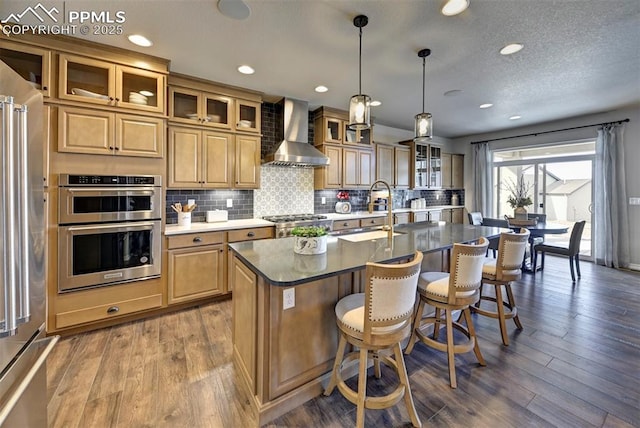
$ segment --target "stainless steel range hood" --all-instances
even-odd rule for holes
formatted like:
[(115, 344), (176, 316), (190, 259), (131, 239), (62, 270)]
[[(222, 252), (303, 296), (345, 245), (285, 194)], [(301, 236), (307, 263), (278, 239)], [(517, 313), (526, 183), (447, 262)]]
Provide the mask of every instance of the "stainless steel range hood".
[(281, 142), (263, 158), (263, 164), (267, 165), (309, 167), (319, 167), (329, 165), (329, 158), (308, 142), (308, 122), (309, 118), (308, 105), (306, 101), (285, 98), (276, 104), (276, 125), (275, 134), (276, 140)]

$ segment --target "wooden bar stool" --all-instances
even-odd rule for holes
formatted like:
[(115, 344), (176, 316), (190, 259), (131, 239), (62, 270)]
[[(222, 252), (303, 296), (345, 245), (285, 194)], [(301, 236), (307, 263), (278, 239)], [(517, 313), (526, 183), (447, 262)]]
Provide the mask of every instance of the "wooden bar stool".
[[(486, 365), (478, 345), (473, 324), (470, 313), (469, 306), (479, 300), (479, 290), (481, 285), (483, 264), (489, 243), (487, 239), (481, 237), (477, 245), (454, 244), (451, 259), (449, 274), (444, 273), (426, 272), (421, 274), (418, 286), (420, 299), (414, 323), (413, 333), (405, 351), (406, 355), (410, 353), (419, 338), (426, 345), (438, 350), (447, 352), (451, 388), (457, 388), (455, 366), (455, 354), (468, 352), (473, 350), (481, 366)], [(445, 318), (447, 342), (443, 343), (438, 341), (442, 309), (445, 313)], [(455, 328), (467, 336), (468, 340), (464, 343), (454, 344), (453, 329)], [(436, 310), (434, 317), (422, 317), (425, 304), (433, 305)], [(453, 321), (453, 310), (461, 310), (466, 322), (466, 327), (457, 321)], [(433, 339), (429, 337), (421, 331), (422, 326), (434, 323)]]
[[(509, 346), (506, 324), (506, 319), (513, 319), (518, 329), (522, 331), (523, 327), (517, 315), (517, 309), (511, 287), (511, 283), (521, 278), (521, 269), (530, 234), (529, 230), (521, 228), (520, 233), (501, 233), (499, 243), (497, 259), (487, 259), (484, 265), (482, 278), (483, 284), (493, 284), (495, 291), (495, 297), (482, 295), (482, 289), (480, 299), (472, 309), (479, 314), (499, 320), (502, 341), (505, 346)], [(480, 308), (481, 301), (490, 301), (496, 304), (496, 312)], [(502, 287), (504, 287), (507, 297), (507, 301), (503, 300)]]
[[(357, 405), (356, 427), (364, 427), (364, 409), (383, 409), (394, 405), (403, 398), (413, 426), (421, 428), (421, 422), (417, 414), (411, 393), (409, 382), (400, 342), (410, 334), (420, 267), (423, 257), (421, 252), (417, 251), (412, 261), (404, 264), (386, 264), (366, 263), (366, 293), (353, 294), (342, 298), (337, 304), (335, 309), (340, 335), (340, 339), (331, 377), (324, 393), (328, 397), (336, 386), (345, 398)], [(366, 397), (367, 366), (369, 358), (373, 358), (375, 376), (381, 377), (379, 361), (396, 369), (399, 377), (399, 386), (387, 396)], [(342, 363), (359, 359), (358, 390), (356, 391), (347, 386), (342, 377)], [(343, 356), (347, 342), (360, 349)], [(378, 354), (382, 349), (393, 349), (395, 360), (389, 356)]]

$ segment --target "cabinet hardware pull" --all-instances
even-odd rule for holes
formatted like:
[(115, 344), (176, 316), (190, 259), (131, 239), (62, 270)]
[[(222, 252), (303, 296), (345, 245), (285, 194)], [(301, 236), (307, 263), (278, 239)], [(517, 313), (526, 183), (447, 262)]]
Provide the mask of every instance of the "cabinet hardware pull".
[(254, 237), (255, 235), (255, 233), (254, 232), (251, 232), (247, 233), (247, 236), (250, 237)]
[(202, 238), (200, 237), (194, 237), (193, 240), (193, 242), (202, 242)]
[(120, 99), (116, 97), (115, 100), (117, 102), (121, 101), (120, 100)]
[(42, 89), (46, 91), (47, 89), (48, 91), (48, 87), (46, 86), (45, 85)]
[(112, 306), (107, 309), (107, 313), (111, 314), (119, 312), (119, 307), (117, 306)]
[(119, 149), (119, 147), (116, 146), (115, 149), (117, 152)]
[(114, 101), (114, 98), (113, 97), (109, 97), (110, 102), (111, 101)]
[(376, 222), (373, 220), (370, 221), (371, 225), (372, 224)]
[(109, 150), (114, 150), (114, 147), (113, 146), (109, 146)]
[(343, 226), (346, 226), (344, 227), (348, 226), (348, 224), (346, 221), (344, 224), (343, 222)]

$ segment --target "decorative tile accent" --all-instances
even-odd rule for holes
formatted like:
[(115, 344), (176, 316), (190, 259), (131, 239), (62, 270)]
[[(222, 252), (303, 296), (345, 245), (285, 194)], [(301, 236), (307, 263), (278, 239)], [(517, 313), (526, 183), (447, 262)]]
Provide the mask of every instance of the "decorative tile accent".
[(314, 213), (314, 177), (312, 168), (301, 168), (264, 165), (261, 168), (261, 187), (253, 192), (254, 216), (258, 218), (269, 215)]

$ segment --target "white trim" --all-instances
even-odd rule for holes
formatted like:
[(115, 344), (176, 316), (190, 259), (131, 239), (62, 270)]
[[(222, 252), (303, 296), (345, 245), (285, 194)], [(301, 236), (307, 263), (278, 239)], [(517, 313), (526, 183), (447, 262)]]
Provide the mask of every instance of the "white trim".
[(630, 264), (629, 267), (629, 269), (637, 271), (640, 271), (640, 264)]

